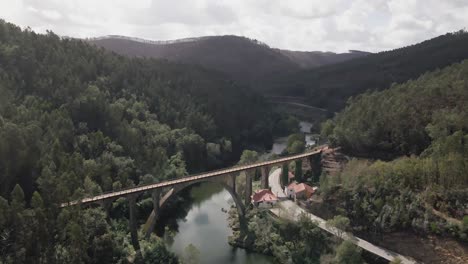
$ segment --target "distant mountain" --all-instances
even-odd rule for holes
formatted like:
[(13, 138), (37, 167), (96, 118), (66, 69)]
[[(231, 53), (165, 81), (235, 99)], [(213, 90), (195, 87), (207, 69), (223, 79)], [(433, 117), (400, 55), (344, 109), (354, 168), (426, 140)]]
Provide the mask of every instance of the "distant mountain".
[(278, 76), (271, 80), (269, 93), (283, 95), (308, 96), (308, 103), (318, 107), (326, 108), (330, 110), (338, 110), (344, 107), (348, 98), (355, 96), (369, 90), (381, 90), (389, 88), (394, 83), (401, 83), (411, 79), (414, 79), (427, 72), (442, 68), (468, 58), (468, 33), (464, 31), (453, 32), (413, 45), (389, 51), (372, 54), (343, 62), (312, 69), (303, 70), (289, 74), (289, 76)]
[(349, 53), (337, 53), (329, 52), (313, 51), (309, 52), (284, 50), (278, 50), (278, 51), (292, 60), (296, 63), (302, 68), (313, 68), (322, 66), (346, 61), (352, 59), (362, 57), (371, 53), (368, 52), (351, 50)]
[(111, 35), (103, 37), (88, 39), (89, 42), (121, 54), (129, 56), (161, 58), (168, 60), (191, 64), (198, 64), (210, 69), (214, 69), (228, 74), (231, 78), (240, 83), (250, 85), (260, 89), (274, 76), (295, 72), (302, 69), (317, 67), (368, 55), (368, 52), (353, 52), (340, 54), (329, 52), (305, 52), (274, 49), (259, 41), (243, 37), (229, 35), (223, 36), (213, 36), (166, 41), (152, 41), (122, 36)]

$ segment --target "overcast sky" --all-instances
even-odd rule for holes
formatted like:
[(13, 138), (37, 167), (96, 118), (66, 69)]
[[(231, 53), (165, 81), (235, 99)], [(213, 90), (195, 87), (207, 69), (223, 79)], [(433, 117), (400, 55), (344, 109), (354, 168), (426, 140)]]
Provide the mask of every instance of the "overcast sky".
[(468, 0), (235, 0), (42, 0), (0, 0), (0, 17), (23, 27), (28, 26), (37, 32), (44, 32), (49, 29), (60, 35), (79, 37), (90, 37), (114, 34), (131, 36), (155, 40), (164, 40), (200, 36), (234, 34), (257, 39), (273, 47), (296, 50), (346, 51), (350, 49), (377, 51), (391, 49), (415, 43), (446, 33), (465, 28), (468, 24)]

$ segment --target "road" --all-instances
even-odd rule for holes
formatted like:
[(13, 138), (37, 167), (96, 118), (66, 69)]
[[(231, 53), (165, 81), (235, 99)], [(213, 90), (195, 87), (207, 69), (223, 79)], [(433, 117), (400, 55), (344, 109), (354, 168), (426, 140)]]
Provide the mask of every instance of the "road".
[(265, 97), (272, 103), (288, 104), (307, 108), (321, 111), (325, 112), (329, 112), (329, 110), (322, 108), (306, 104), (307, 100), (303, 97), (287, 96), (272, 96), (270, 95)]
[(417, 262), (407, 257), (375, 245), (365, 240), (355, 236), (350, 233), (347, 233), (333, 227), (327, 226), (325, 220), (306, 211), (291, 200), (284, 200), (285, 195), (281, 188), (280, 181), (281, 170), (280, 168), (273, 171), (269, 176), (269, 185), (273, 193), (283, 195), (278, 197), (284, 199), (278, 203), (278, 207), (269, 210), (278, 217), (287, 219), (297, 221), (301, 215), (304, 215), (314, 222), (322, 229), (336, 236), (350, 241), (354, 244), (372, 253), (390, 261), (395, 260), (393, 259), (398, 258), (405, 264), (413, 264)]
[(324, 112), (329, 112), (328, 110), (321, 108), (313, 106), (300, 103), (292, 102), (276, 102), (274, 103), (287, 104), (300, 107), (316, 110), (318, 110)]
[(286, 197), (282, 188), (281, 187), (280, 182), (281, 172), (281, 168), (276, 168), (269, 176), (269, 185), (271, 189), (272, 192), (280, 199), (285, 199)]

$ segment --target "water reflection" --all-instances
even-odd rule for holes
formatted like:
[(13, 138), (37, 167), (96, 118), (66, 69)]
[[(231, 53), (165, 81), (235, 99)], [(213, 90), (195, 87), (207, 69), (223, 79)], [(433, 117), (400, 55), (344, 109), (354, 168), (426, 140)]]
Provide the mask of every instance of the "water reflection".
[[(312, 127), (312, 123), (304, 121), (301, 121), (299, 124), (300, 128), (300, 132), (304, 133), (305, 135), (306, 146), (311, 146), (315, 144), (316, 142), (313, 136), (310, 132)], [(286, 149), (287, 145), (287, 138), (289, 137), (281, 137), (275, 139), (271, 150), (270, 153), (276, 154), (280, 154)]]
[[(166, 223), (172, 228), (176, 228), (176, 233), (169, 248), (179, 256), (183, 256), (185, 249), (189, 244), (193, 244), (200, 252), (200, 263), (257, 263), (272, 263), (272, 258), (260, 254), (250, 253), (243, 249), (235, 248), (231, 247), (228, 243), (228, 237), (232, 232), (228, 225), (227, 219), (228, 215), (222, 209), (229, 209), (233, 203), (232, 199), (229, 193), (218, 184), (203, 183), (192, 188), (182, 196), (190, 206), (185, 212), (185, 216), (179, 217), (175, 220), (176, 224)], [(187, 208), (185, 205), (181, 207), (177, 206), (177, 210)]]

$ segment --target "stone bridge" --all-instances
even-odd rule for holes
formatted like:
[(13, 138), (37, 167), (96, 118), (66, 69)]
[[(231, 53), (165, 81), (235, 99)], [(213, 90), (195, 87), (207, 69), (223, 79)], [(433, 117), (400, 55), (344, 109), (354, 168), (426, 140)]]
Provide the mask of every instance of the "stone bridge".
[[(160, 211), (168, 201), (172, 199), (180, 191), (194, 184), (202, 182), (214, 182), (223, 186), (231, 195), (236, 205), (241, 224), (243, 221), (246, 207), (250, 205), (252, 192), (252, 182), (257, 170), (260, 170), (261, 178), (261, 188), (268, 189), (268, 178), (270, 169), (274, 166), (283, 165), (298, 160), (307, 159), (311, 166), (314, 172), (320, 165), (322, 149), (318, 149), (313, 151), (272, 160), (237, 166), (199, 174), (162, 182), (139, 186), (73, 201), (62, 203), (60, 207), (64, 207), (97, 203), (101, 205), (105, 208), (109, 208), (114, 200), (121, 197), (126, 197), (129, 203), (130, 225), (132, 243), (136, 250), (139, 250), (138, 232), (136, 210), (136, 201), (141, 194), (150, 192), (152, 197), (153, 209), (144, 226), (145, 232), (145, 237), (148, 238), (154, 230)], [(243, 200), (236, 186), (236, 179), (242, 171), (246, 176), (244, 195)]]

